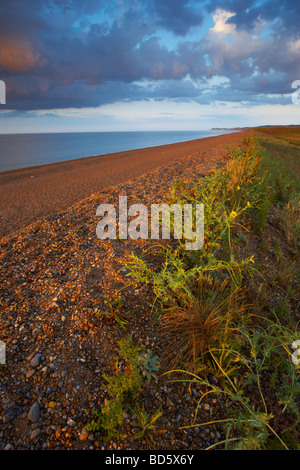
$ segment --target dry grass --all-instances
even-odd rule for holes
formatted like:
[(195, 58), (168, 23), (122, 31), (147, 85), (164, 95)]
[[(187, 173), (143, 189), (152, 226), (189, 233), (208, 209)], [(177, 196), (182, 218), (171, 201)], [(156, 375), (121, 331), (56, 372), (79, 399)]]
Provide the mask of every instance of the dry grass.
[(198, 288), (194, 295), (190, 298), (186, 299), (184, 305), (180, 307), (171, 308), (162, 315), (161, 322), (162, 330), (164, 335), (171, 334), (174, 339), (171, 343), (169, 349), (166, 354), (169, 359), (172, 356), (176, 363), (193, 363), (196, 357), (198, 360), (214, 346), (219, 346), (225, 343), (229, 337), (233, 337), (235, 332), (234, 321), (241, 317), (246, 308), (241, 305), (236, 291), (231, 291), (227, 281), (211, 281), (207, 278), (201, 277), (198, 282)]

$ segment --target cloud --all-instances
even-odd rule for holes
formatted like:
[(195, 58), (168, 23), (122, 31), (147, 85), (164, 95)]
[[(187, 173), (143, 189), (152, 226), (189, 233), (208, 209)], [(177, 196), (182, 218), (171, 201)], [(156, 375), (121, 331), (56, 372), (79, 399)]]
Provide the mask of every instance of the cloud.
[[(193, 101), (200, 103), (212, 103), (222, 96), (234, 104), (239, 100), (253, 103), (272, 102), (274, 96), (289, 93), (292, 81), (300, 78), (299, 43), (299, 2), (284, 0), (273, 0), (249, 1), (246, 8), (240, 0), (210, 0), (206, 1), (186, 0), (113, 0), (109, 2), (102, 0), (83, 2), (79, 0), (12, 0), (0, 4), (0, 77), (7, 84), (7, 108), (25, 110), (96, 107), (118, 101), (157, 100), (172, 99), (178, 102)], [(168, 32), (170, 40), (176, 39), (172, 48), (164, 43), (162, 32)], [(206, 33), (196, 34), (200, 26), (206, 29)]]
[(24, 72), (26, 70), (38, 67), (39, 68), (46, 64), (46, 60), (41, 57), (40, 53), (36, 51), (32, 43), (26, 39), (20, 38), (9, 40), (11, 39), (3, 38), (1, 39), (0, 60), (0, 70), (4, 69), (9, 72), (16, 73)]
[(183, 37), (192, 27), (201, 25), (203, 21), (202, 9), (200, 9), (198, 5), (202, 2), (196, 2), (192, 7), (188, 0), (153, 0), (155, 14), (157, 18), (156, 22), (158, 26), (171, 31)]
[(212, 13), (212, 17), (213, 19), (215, 24), (214, 25), (211, 29), (211, 31), (225, 35), (233, 33), (235, 30), (235, 25), (233, 25), (227, 22), (230, 17), (235, 16), (235, 13), (230, 12), (225, 10), (217, 9), (213, 15)]

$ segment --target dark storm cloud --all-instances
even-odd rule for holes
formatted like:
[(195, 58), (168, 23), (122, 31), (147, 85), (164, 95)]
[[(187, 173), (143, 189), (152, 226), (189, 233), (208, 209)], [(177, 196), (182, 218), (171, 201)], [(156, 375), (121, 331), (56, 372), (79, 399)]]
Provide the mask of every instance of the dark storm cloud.
[(179, 35), (186, 35), (192, 26), (198, 26), (202, 24), (203, 18), (201, 2), (195, 2), (194, 6), (187, 5), (191, 2), (187, 0), (153, 0), (154, 8), (157, 18), (158, 25)]
[[(292, 80), (300, 78), (299, 44), (300, 2), (284, 0), (280, 1), (198, 0), (131, 0), (91, 1), (73, 0), (11, 0), (0, 4), (0, 79), (5, 80), (7, 87), (7, 109), (44, 109), (68, 107), (88, 107), (116, 101), (154, 98), (159, 99), (195, 100), (203, 103), (215, 99), (239, 100), (266, 101), (269, 94), (289, 93)], [(200, 39), (187, 34), (204, 24), (205, 13), (216, 14), (219, 8), (232, 12), (232, 16), (224, 19), (216, 29), (210, 30)], [(163, 31), (171, 33), (178, 43), (172, 50), (164, 45), (160, 37)], [(228, 80), (225, 90), (222, 84), (212, 86), (208, 80), (217, 75), (225, 76)], [(261, 25), (269, 27), (261, 37), (258, 29)], [(232, 42), (228, 41), (227, 27), (233, 38)]]

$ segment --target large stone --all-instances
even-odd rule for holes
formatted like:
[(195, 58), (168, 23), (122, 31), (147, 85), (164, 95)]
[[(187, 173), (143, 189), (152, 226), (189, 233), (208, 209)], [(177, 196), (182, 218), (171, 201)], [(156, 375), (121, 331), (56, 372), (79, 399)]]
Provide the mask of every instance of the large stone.
[(39, 353), (34, 356), (33, 357), (30, 362), (31, 367), (35, 368), (36, 367), (41, 363), (42, 358), (42, 354)]
[(37, 402), (35, 402), (31, 407), (28, 413), (28, 418), (32, 423), (37, 422), (40, 416), (40, 410), (39, 406)]

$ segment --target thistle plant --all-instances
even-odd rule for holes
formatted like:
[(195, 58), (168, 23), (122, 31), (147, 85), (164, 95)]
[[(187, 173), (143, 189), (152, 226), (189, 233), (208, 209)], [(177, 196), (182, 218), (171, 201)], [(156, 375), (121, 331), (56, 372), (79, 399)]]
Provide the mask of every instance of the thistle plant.
[(146, 350), (148, 351), (141, 351), (141, 352), (138, 359), (138, 367), (139, 367), (141, 371), (143, 376), (146, 376), (147, 380), (149, 381), (153, 378), (157, 380), (158, 379), (157, 374), (160, 368), (159, 360), (157, 356), (152, 356), (152, 354), (150, 350)]

